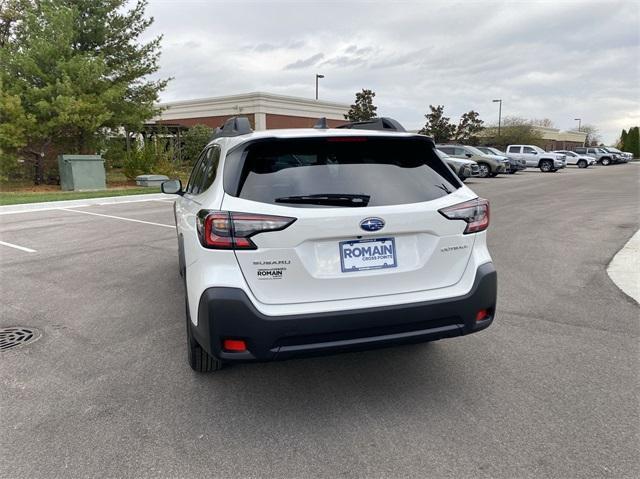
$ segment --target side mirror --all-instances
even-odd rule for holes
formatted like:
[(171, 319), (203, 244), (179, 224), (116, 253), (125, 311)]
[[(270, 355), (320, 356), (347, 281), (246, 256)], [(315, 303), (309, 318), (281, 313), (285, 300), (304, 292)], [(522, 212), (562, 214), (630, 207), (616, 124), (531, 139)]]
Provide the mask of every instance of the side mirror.
[(534, 151), (535, 152), (532, 152), (533, 155), (537, 155), (538, 153)]
[(467, 158), (471, 158), (473, 155), (470, 153), (465, 153), (465, 155)]
[(177, 179), (165, 181), (161, 184), (161, 189), (162, 193), (169, 194), (173, 194), (184, 195), (182, 188), (181, 180)]

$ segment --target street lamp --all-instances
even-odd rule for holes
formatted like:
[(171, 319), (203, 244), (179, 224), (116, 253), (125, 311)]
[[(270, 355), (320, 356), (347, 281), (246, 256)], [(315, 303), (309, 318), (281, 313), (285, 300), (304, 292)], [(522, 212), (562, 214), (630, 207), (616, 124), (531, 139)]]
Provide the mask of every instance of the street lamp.
[(581, 118), (575, 118), (574, 120), (579, 122), (578, 128), (578, 132), (582, 131), (581, 130)]
[(318, 80), (324, 78), (324, 75), (318, 74), (316, 74), (315, 77), (315, 99), (318, 100)]
[(498, 102), (499, 104), (499, 119), (498, 132), (498, 136), (500, 136), (501, 128), (501, 115), (502, 99), (495, 99), (491, 101), (495, 103)]

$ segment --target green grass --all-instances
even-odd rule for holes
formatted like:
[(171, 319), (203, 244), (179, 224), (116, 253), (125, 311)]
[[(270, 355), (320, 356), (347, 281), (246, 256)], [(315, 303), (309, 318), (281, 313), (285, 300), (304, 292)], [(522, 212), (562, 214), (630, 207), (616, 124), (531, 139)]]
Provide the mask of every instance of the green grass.
[(10, 205), (54, 201), (95, 198), (134, 195), (156, 193), (160, 193), (160, 189), (155, 187), (142, 187), (138, 188), (119, 188), (97, 191), (78, 192), (72, 191), (68, 192), (62, 191), (29, 192), (19, 191), (0, 191), (0, 205)]

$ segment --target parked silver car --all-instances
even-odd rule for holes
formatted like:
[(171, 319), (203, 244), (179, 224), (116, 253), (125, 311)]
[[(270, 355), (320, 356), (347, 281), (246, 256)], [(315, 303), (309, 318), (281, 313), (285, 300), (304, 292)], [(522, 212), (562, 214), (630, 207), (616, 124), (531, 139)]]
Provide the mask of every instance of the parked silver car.
[(521, 159), (510, 157), (504, 152), (494, 147), (489, 147), (480, 146), (475, 147), (486, 154), (500, 156), (508, 159), (509, 163), (509, 173), (514, 174), (518, 171), (523, 170), (527, 168), (526, 161)]
[(459, 158), (454, 158), (441, 151), (436, 148), (435, 152), (454, 172), (463, 183), (468, 177), (476, 177), (480, 175), (480, 170), (478, 165), (475, 161)]
[(507, 173), (509, 168), (509, 163), (508, 159), (494, 155), (488, 155), (474, 147), (466, 145), (451, 144), (445, 145), (437, 145), (437, 148), (451, 157), (458, 159), (467, 159), (475, 161), (478, 164), (480, 171), (479, 177), (494, 177), (501, 173)]
[(618, 157), (620, 162), (625, 162), (625, 163), (632, 160), (633, 159), (633, 155), (632, 154), (627, 152), (623, 152), (620, 150), (614, 147), (602, 147), (604, 150)]
[(597, 162), (605, 166), (624, 161), (617, 155), (611, 153), (601, 147), (578, 147), (574, 148), (574, 152), (581, 155), (586, 155), (595, 158)]

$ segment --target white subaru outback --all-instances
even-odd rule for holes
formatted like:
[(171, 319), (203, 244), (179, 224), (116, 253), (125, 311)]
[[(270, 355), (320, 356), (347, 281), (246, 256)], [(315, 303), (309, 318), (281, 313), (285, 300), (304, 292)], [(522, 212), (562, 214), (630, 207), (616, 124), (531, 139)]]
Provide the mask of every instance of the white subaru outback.
[(485, 242), (489, 218), (489, 204), (463, 185), (435, 152), (434, 142), (425, 136), (407, 133), (395, 120), (383, 118), (330, 130), (322, 120), (315, 128), (252, 132), (247, 118), (239, 117), (228, 120), (200, 155), (185, 189), (177, 179), (163, 183), (162, 191), (179, 195), (175, 203), (180, 271), (185, 281), (188, 358), (191, 368), (201, 372), (218, 370), (225, 362), (260, 361), (433, 340), (478, 332), (491, 324), (496, 310), (497, 276)]

